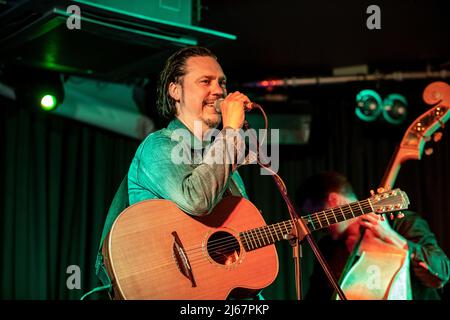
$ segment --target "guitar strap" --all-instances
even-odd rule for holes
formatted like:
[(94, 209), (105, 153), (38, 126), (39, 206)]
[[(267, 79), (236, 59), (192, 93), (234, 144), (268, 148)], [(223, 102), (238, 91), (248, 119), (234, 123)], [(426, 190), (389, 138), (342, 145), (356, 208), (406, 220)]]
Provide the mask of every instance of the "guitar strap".
[(95, 266), (95, 272), (97, 276), (100, 280), (104, 286), (109, 286), (109, 292), (111, 292), (112, 286), (111, 280), (107, 273), (106, 269), (103, 262), (104, 258), (102, 252), (102, 248), (104, 240), (109, 232), (115, 220), (119, 214), (129, 206), (128, 187), (128, 175), (125, 175), (113, 199), (109, 208), (107, 216), (103, 229), (97, 255)]
[(225, 192), (225, 195), (243, 196), (239, 189), (238, 188), (233, 178), (233, 176), (231, 176), (230, 179), (229, 184)]

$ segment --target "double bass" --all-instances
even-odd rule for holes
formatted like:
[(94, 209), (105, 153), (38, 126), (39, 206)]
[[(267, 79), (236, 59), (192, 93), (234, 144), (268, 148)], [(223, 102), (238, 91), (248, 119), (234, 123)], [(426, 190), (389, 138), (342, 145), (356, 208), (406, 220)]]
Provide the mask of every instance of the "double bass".
[[(349, 300), (411, 300), (412, 296), (410, 280), (408, 250), (392, 246), (376, 238), (370, 230), (363, 230), (343, 270), (340, 281), (341, 288)], [(444, 82), (433, 82), (424, 89), (423, 100), (429, 105), (434, 106), (417, 118), (408, 128), (401, 142), (396, 149), (380, 184), (380, 191), (386, 190), (393, 186), (402, 164), (409, 160), (420, 160), (425, 150), (425, 144), (433, 138), (436, 143), (441, 139), (443, 133), (435, 131), (441, 128), (450, 117), (450, 86)], [(380, 223), (388, 223), (385, 216)], [(426, 150), (425, 154), (431, 154)], [(355, 261), (359, 255), (359, 259)]]

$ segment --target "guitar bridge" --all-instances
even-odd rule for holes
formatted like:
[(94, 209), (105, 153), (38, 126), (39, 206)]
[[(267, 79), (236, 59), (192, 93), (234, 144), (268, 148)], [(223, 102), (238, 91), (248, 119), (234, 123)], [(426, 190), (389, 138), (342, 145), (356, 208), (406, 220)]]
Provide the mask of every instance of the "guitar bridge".
[(174, 238), (173, 251), (173, 255), (178, 267), (182, 274), (186, 277), (191, 281), (192, 287), (196, 287), (196, 283), (193, 274), (192, 269), (184, 249), (180, 239), (179, 238), (175, 230), (172, 234)]

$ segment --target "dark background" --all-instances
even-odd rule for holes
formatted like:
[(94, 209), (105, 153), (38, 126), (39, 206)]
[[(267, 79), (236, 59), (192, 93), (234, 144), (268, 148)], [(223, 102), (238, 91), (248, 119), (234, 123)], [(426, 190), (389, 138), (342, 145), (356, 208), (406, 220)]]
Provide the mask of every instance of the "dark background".
[[(437, 69), (449, 67), (450, 47), (447, 40), (450, 35), (450, 22), (448, 16), (449, 4), (445, 1), (405, 0), (395, 1), (296, 1), (282, 0), (276, 1), (204, 1), (205, 8), (202, 17), (202, 25), (208, 27), (237, 35), (238, 40), (218, 47), (215, 51), (218, 55), (226, 72), (238, 75), (240, 80), (258, 80), (262, 77), (276, 76), (281, 77), (331, 74), (331, 68), (351, 65), (368, 64), (372, 70), (391, 71), (418, 69), (429, 65)], [(369, 5), (379, 5), (381, 12), (381, 30), (369, 30), (366, 26), (366, 21), (369, 16), (366, 12)]]
[[(0, 138), (3, 151), (0, 157), (0, 209), (1, 243), (0, 278), (2, 299), (77, 299), (100, 283), (94, 275), (94, 262), (106, 212), (117, 188), (125, 174), (139, 142), (95, 127), (53, 115), (30, 111), (30, 107), (0, 97)], [(274, 2), (248, 1), (204, 1), (201, 26), (238, 35), (237, 41), (212, 46), (230, 81), (230, 90), (243, 90), (242, 83), (274, 77), (328, 76), (332, 74), (332, 67), (367, 63), (372, 71), (424, 71), (427, 66), (433, 70), (449, 68), (450, 47), (448, 43), (450, 32), (448, 14), (444, 1), (411, 1), (345, 2), (323, 1), (278, 1)], [(337, 170), (347, 175), (361, 198), (368, 196), (369, 190), (377, 187), (393, 153), (410, 123), (429, 108), (421, 98), (424, 87), (437, 79), (426, 80), (363, 82), (344, 85), (275, 89), (271, 93), (279, 92), (306, 100), (313, 109), (295, 109), (298, 114), (311, 113), (313, 118), (310, 144), (280, 147), (280, 173), (291, 196), (304, 178), (321, 170)], [(450, 254), (450, 240), (448, 231), (450, 212), (449, 182), (450, 144), (446, 127), (442, 141), (434, 146), (434, 154), (419, 161), (409, 161), (401, 168), (396, 185), (406, 191), (411, 201), (410, 208), (421, 213), (430, 225), (444, 251)], [(375, 89), (383, 95), (394, 91), (403, 93), (409, 101), (409, 117), (402, 125), (392, 126), (380, 120), (373, 123), (362, 122), (354, 114), (356, 92), (367, 88)], [(251, 200), (261, 209), (267, 222), (272, 223), (287, 219), (288, 213), (271, 177), (261, 175), (256, 165), (240, 168)], [(278, 248), (280, 271), (275, 283), (263, 291), (267, 299), (295, 299), (291, 247), (286, 243), (279, 243)], [(370, 31), (365, 27), (366, 9), (369, 4), (379, 4), (382, 15), (382, 29)], [(82, 290), (68, 290), (66, 284), (68, 265), (79, 265), (82, 273)], [(306, 244), (304, 262), (304, 288), (309, 288), (307, 279), (314, 259)], [(162, 67), (160, 63), (147, 72), (151, 80)], [(448, 285), (442, 294), (448, 299)], [(90, 298), (105, 298), (94, 293)], [(269, 114), (269, 124), (271, 115), (280, 111), (272, 110)]]

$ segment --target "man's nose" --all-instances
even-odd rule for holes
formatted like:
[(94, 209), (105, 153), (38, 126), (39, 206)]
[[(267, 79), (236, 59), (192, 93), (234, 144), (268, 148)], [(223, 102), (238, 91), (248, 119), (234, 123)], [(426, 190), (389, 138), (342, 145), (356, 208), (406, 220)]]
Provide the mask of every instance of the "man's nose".
[(211, 89), (211, 94), (214, 95), (219, 96), (221, 97), (226, 95), (226, 88), (218, 83), (219, 82), (214, 82)]

